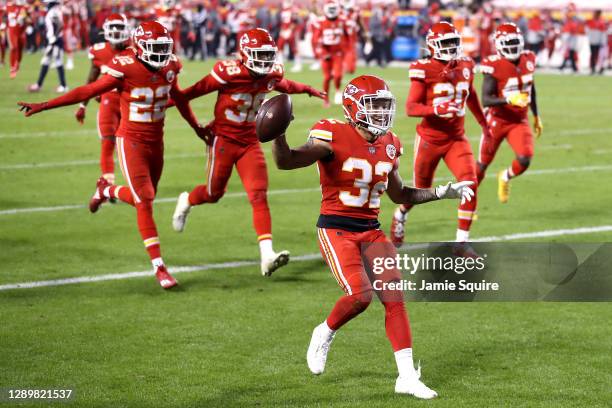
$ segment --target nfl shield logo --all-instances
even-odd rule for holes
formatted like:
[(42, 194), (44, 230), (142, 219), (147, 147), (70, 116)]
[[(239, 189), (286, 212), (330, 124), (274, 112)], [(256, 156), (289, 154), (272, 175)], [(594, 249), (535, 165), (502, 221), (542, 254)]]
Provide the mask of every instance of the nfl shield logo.
[(368, 149), (370, 154), (374, 155), (376, 152), (376, 148), (374, 146), (370, 146)]

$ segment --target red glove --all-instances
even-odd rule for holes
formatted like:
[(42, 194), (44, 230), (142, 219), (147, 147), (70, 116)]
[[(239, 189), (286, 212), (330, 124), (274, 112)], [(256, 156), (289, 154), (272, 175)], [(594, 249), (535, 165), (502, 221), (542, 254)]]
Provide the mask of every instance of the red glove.
[(28, 117), (40, 112), (41, 112), (46, 109), (47, 105), (47, 102), (39, 103), (35, 103), (17, 102), (20, 107), (20, 111), (23, 111), (26, 117)]
[(454, 117), (456, 113), (460, 110), (458, 106), (455, 102), (447, 102), (434, 106), (434, 112), (436, 116), (446, 118), (450, 118)]
[(81, 125), (85, 123), (84, 122), (86, 115), (86, 109), (85, 105), (81, 104), (78, 109), (75, 113), (75, 117), (76, 119)]
[(309, 87), (306, 91), (309, 96), (314, 97), (312, 96), (317, 97), (321, 99), (325, 99), (327, 93), (319, 90), (312, 87)]
[(211, 121), (205, 126), (201, 126), (201, 125), (197, 128), (194, 129), (198, 137), (205, 142), (208, 146), (212, 146), (215, 136), (213, 132), (212, 131), (212, 126), (213, 122)]

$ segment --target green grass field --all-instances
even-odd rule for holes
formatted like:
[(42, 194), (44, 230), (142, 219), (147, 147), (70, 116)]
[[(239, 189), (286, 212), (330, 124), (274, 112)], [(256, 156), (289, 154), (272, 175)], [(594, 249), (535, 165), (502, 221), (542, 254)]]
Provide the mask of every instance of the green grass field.
[[(193, 273), (177, 273), (181, 289), (164, 293), (152, 277), (0, 291), (0, 387), (75, 388), (76, 397), (70, 405), (87, 407), (366, 406), (425, 405), (415, 399), (393, 395), (396, 370), (391, 349), (384, 334), (384, 312), (379, 303), (340, 331), (329, 355), (327, 373), (314, 379), (306, 366), (305, 355), (312, 328), (324, 318), (341, 292), (321, 259), (295, 261), (269, 279), (261, 278), (257, 262), (247, 262), (231, 268), (207, 267), (222, 262), (257, 261), (258, 254), (249, 205), (236, 175), (231, 178), (227, 196), (217, 204), (193, 209), (183, 235), (171, 231), (171, 216), (177, 194), (204, 182), (205, 162), (204, 146), (173, 109), (166, 120), (166, 163), (159, 190), (155, 212), (165, 261), (171, 266), (203, 266)], [(85, 127), (73, 120), (74, 108), (64, 108), (25, 119), (16, 111), (17, 100), (39, 101), (53, 96), (57, 73), (50, 71), (43, 93), (29, 96), (24, 89), (37, 77), (39, 56), (27, 56), (17, 80), (9, 81), (7, 66), (0, 70), (0, 285), (36, 281), (149, 270), (150, 265), (136, 228), (134, 209), (124, 205), (106, 206), (94, 216), (85, 207), (99, 173), (97, 162), (99, 147), (95, 126), (95, 103), (91, 103)], [(609, 406), (611, 399), (612, 333), (610, 303), (423, 303), (409, 304), (416, 358), (422, 362), (424, 382), (439, 392), (440, 398), (427, 404), (452, 407), (495, 406)], [(502, 205), (497, 202), (495, 179), (487, 178), (479, 193), (479, 220), (473, 225), (473, 239), (545, 232), (548, 236), (527, 235), (522, 241), (612, 242), (609, 178), (612, 174), (610, 102), (612, 87), (609, 77), (537, 76), (539, 105), (546, 128), (529, 173), (514, 181), (510, 203)], [(283, 173), (272, 165), (269, 146), (263, 146), (268, 156), (275, 249), (289, 249), (294, 257), (318, 253), (315, 225), (319, 207), (318, 178), (315, 167)], [(440, 202), (417, 208), (410, 214), (407, 235), (412, 242), (453, 240), (456, 226), (456, 203)], [(402, 115), (408, 84), (406, 69), (367, 70), (388, 80), (399, 101), (395, 130), (406, 147), (401, 176), (411, 180), (411, 149), (416, 121)], [(308, 127), (322, 117), (342, 118), (339, 107), (323, 110), (320, 101), (299, 95), (293, 98), (296, 118), (287, 134), (292, 145), (304, 142)], [(208, 72), (211, 64), (187, 63), (179, 83), (189, 85)], [(79, 54), (75, 70), (67, 74), (72, 88), (86, 79), (88, 61)], [(191, 106), (202, 121), (211, 118), (213, 96), (194, 101)], [(509, 164), (513, 154), (505, 146), (490, 169), (491, 176)], [(287, 77), (320, 87), (320, 73), (309, 71)], [(386, 231), (394, 205), (384, 198), (381, 220)], [(477, 125), (468, 119), (468, 134), (477, 149)], [(437, 177), (449, 179), (449, 172), (441, 165)]]

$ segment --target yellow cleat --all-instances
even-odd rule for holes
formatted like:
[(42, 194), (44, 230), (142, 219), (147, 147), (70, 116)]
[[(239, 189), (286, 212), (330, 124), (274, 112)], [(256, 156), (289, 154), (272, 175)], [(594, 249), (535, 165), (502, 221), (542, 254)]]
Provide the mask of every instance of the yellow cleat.
[(507, 203), (509, 198), (509, 192), (510, 188), (509, 185), (509, 181), (504, 180), (504, 174), (505, 170), (503, 170), (498, 173), (498, 198), (501, 203)]

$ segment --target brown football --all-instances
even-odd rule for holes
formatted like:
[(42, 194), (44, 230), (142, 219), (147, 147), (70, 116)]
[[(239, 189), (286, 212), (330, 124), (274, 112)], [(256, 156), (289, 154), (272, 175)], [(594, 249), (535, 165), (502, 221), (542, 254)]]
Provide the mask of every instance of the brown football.
[(286, 94), (280, 94), (265, 101), (259, 109), (256, 118), (256, 133), (260, 142), (267, 142), (274, 139), (284, 133), (293, 119), (291, 98)]

